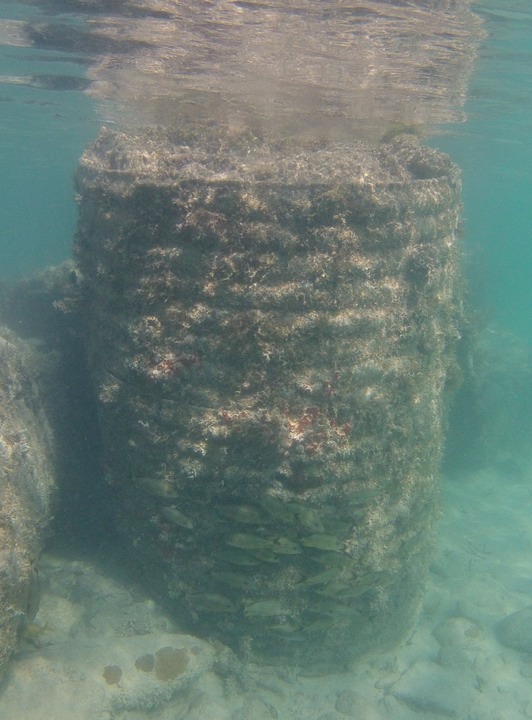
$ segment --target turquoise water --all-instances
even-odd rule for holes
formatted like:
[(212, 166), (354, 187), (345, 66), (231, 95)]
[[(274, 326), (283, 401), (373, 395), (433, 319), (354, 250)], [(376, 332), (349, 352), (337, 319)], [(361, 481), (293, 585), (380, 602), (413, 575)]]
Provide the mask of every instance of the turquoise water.
[[(481, 0), (475, 11), (484, 18), (488, 35), (483, 44), (469, 91), (466, 123), (442, 128), (442, 134), (431, 140), (433, 144), (448, 152), (463, 170), (466, 239), (472, 273), (472, 282), (485, 315), (532, 342), (532, 331), (528, 317), (532, 304), (532, 284), (529, 277), (532, 264), (532, 184), (531, 180), (532, 154), (532, 13), (527, 0)], [(2, 195), (0, 210), (2, 276), (17, 276), (60, 261), (69, 256), (76, 220), (71, 177), (83, 148), (97, 133), (99, 123), (93, 103), (83, 92), (54, 90), (13, 83), (10, 78), (55, 74), (82, 77), (85, 70), (84, 56), (5, 45), (0, 48), (1, 76), (0, 80)], [(0, 5), (0, 18), (19, 20), (41, 17), (35, 7), (8, 3)]]
[[(1, 274), (5, 277), (19, 276), (62, 261), (69, 256), (76, 223), (77, 212), (73, 197), (72, 174), (85, 145), (96, 134), (98, 126), (92, 103), (82, 92), (55, 90), (40, 87), (51, 74), (83, 78), (85, 70), (84, 58), (55, 51), (34, 50), (27, 47), (0, 45), (0, 162), (1, 166), (0, 243)], [(33, 7), (1, 3), (0, 17), (18, 21), (39, 17)]]
[(433, 141), (440, 148), (450, 153), (463, 171), (466, 240), (474, 283), (479, 285), (479, 298), (488, 316), (506, 328), (519, 334), (528, 342), (532, 342), (532, 324), (530, 318), (532, 302), (532, 127), (532, 8), (528, 0), (483, 0), (475, 10), (486, 20), (488, 36), (483, 44), (470, 87), (466, 108), (467, 120), (461, 127), (446, 128), (450, 133)]
[[(466, 447), (456, 449), (461, 482), (448, 482), (439, 553), (433, 565), (425, 622), (428, 638), (421, 642), (429, 658), (436, 653), (432, 631), (443, 615), (481, 618), (467, 630), (471, 639), (482, 623), (489, 635), (499, 618), (530, 602), (529, 552), (532, 542), (525, 513), (530, 500), (525, 461), (510, 454), (512, 437), (500, 439), (500, 446), (485, 476), (467, 477), (460, 462), (477, 440), (474, 413), (483, 413), (483, 421), (493, 413), (494, 426), (507, 420), (507, 436), (513, 435), (522, 411), (523, 426), (529, 429), (530, 403), (523, 392), (523, 403), (504, 403), (512, 393), (521, 392), (522, 374), (514, 387), (509, 370), (518, 366), (520, 347), (532, 344), (532, 284), (530, 280), (532, 260), (532, 14), (529, 0), (480, 0), (474, 9), (484, 20), (486, 33), (469, 87), (464, 122), (439, 126), (427, 142), (449, 153), (463, 172), (464, 244), (471, 296), (483, 324), (499, 326), (503, 332), (514, 333), (521, 344), (496, 381), (498, 394), (489, 387), (481, 407), (470, 408), (467, 395), (453, 428)], [(89, 59), (81, 53), (37, 49), (0, 41), (0, 80), (2, 196), (0, 207), (0, 276), (13, 278), (69, 258), (78, 214), (71, 178), (83, 149), (96, 135), (102, 122), (95, 102), (81, 91)], [(79, 546), (80, 527), (76, 511), (93, 500), (87, 493), (87, 466), (82, 467), (67, 513)], [(87, 585), (101, 583), (100, 595), (108, 598), (105, 582), (74, 562), (75, 581), (64, 580), (65, 588), (56, 577), (65, 572), (47, 568), (58, 595), (69, 598), (74, 585), (85, 572)], [(32, 5), (0, 3), (0, 17), (16, 21), (47, 18)], [(79, 79), (79, 90), (67, 89), (67, 83), (51, 86), (50, 76)], [(482, 713), (481, 709), (466, 720), (501, 720), (504, 715)], [(509, 717), (514, 718), (506, 676), (499, 695), (508, 699)], [(122, 607), (105, 612), (122, 629)], [(92, 610), (90, 592), (72, 593)], [(310, 697), (314, 680), (308, 680), (304, 692), (299, 686), (294, 693)], [(244, 720), (261, 720), (273, 714), (247, 715)], [(500, 354), (511, 356), (514, 347), (509, 341)], [(75, 441), (89, 445), (81, 427)], [(474, 574), (476, 585), (466, 593), (462, 591)], [(60, 21), (75, 25), (79, 20), (67, 14)], [(394, 669), (382, 660), (382, 675)], [(97, 524), (91, 516), (86, 523), (91, 532)], [(502, 648), (486, 645), (497, 658)], [(25, 720), (29, 716), (22, 713), (6, 720)], [(496, 497), (499, 486), (505, 486), (504, 498)], [(456, 655), (456, 667), (461, 669), (461, 658)], [(315, 718), (310, 712), (296, 717)], [(497, 515), (503, 504), (506, 515)], [(483, 659), (484, 649), (474, 651)], [(489, 595), (494, 605), (483, 602)], [(278, 715), (283, 720), (297, 715)], [(416, 711), (414, 718), (427, 719)], [(332, 697), (337, 688), (326, 690)], [(387, 717), (396, 720), (392, 709)]]

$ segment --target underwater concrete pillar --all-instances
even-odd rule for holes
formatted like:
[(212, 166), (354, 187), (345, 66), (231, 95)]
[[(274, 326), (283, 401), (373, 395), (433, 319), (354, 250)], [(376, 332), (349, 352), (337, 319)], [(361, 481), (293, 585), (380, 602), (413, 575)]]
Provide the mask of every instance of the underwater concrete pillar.
[(213, 636), (253, 658), (335, 668), (369, 651), (392, 646), (411, 629), (423, 593), (438, 506), (438, 470), (442, 447), (446, 387), (453, 375), (460, 306), (456, 235), (461, 210), (459, 172), (446, 156), (405, 136), (385, 145), (290, 143), (241, 135), (151, 130), (123, 134), (104, 130), (83, 157), (76, 177), (81, 207), (76, 252), (81, 274), (89, 360), (104, 439), (106, 478), (115, 487), (117, 524), (147, 582), (173, 604), (178, 621), (198, 634)]

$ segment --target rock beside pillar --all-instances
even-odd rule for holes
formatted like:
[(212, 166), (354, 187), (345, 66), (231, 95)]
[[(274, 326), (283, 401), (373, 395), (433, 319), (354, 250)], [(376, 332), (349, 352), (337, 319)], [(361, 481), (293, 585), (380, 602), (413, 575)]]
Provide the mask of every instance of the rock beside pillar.
[(37, 563), (50, 519), (54, 477), (52, 435), (44, 408), (38, 381), (43, 369), (38, 355), (10, 331), (3, 327), (0, 330), (0, 672), (17, 645), (19, 637), (37, 612), (39, 601), (39, 588)]

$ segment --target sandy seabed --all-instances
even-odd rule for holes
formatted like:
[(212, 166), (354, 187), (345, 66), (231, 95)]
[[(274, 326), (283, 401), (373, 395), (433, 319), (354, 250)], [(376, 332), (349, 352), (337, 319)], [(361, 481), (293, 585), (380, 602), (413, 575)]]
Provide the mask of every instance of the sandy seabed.
[[(525, 610), (532, 605), (532, 462), (509, 458), (495, 467), (445, 481), (439, 539), (422, 610), (415, 632), (396, 650), (366, 658), (351, 671), (340, 674), (310, 676), (298, 667), (259, 667), (240, 662), (228, 649), (182, 633), (154, 602), (98, 569), (95, 562), (69, 560), (48, 554), (42, 558), (43, 594), (40, 610), (0, 687), (0, 719), (5, 720), (246, 720), (438, 720), (514, 720), (532, 717), (532, 613)], [(519, 610), (524, 612), (502, 633), (500, 620)], [(521, 646), (519, 650), (506, 646), (514, 642)]]

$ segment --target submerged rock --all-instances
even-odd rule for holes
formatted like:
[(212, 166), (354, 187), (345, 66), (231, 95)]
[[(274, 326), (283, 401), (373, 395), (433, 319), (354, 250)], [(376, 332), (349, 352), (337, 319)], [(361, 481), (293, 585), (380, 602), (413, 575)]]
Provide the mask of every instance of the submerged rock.
[(532, 653), (532, 606), (528, 606), (509, 615), (499, 622), (496, 628), (496, 634), (497, 638), (502, 645), (520, 652)]
[(38, 609), (40, 596), (37, 563), (50, 519), (52, 495), (55, 483), (52, 434), (38, 381), (43, 373), (45, 359), (3, 326), (0, 330), (0, 672), (17, 644), (19, 636), (33, 619)]
[(475, 674), (441, 666), (429, 661), (419, 661), (412, 665), (391, 688), (391, 692), (394, 697), (413, 711), (421, 714), (425, 713), (450, 718), (461, 718), (466, 716), (468, 707), (473, 703), (478, 692), (475, 688)]

